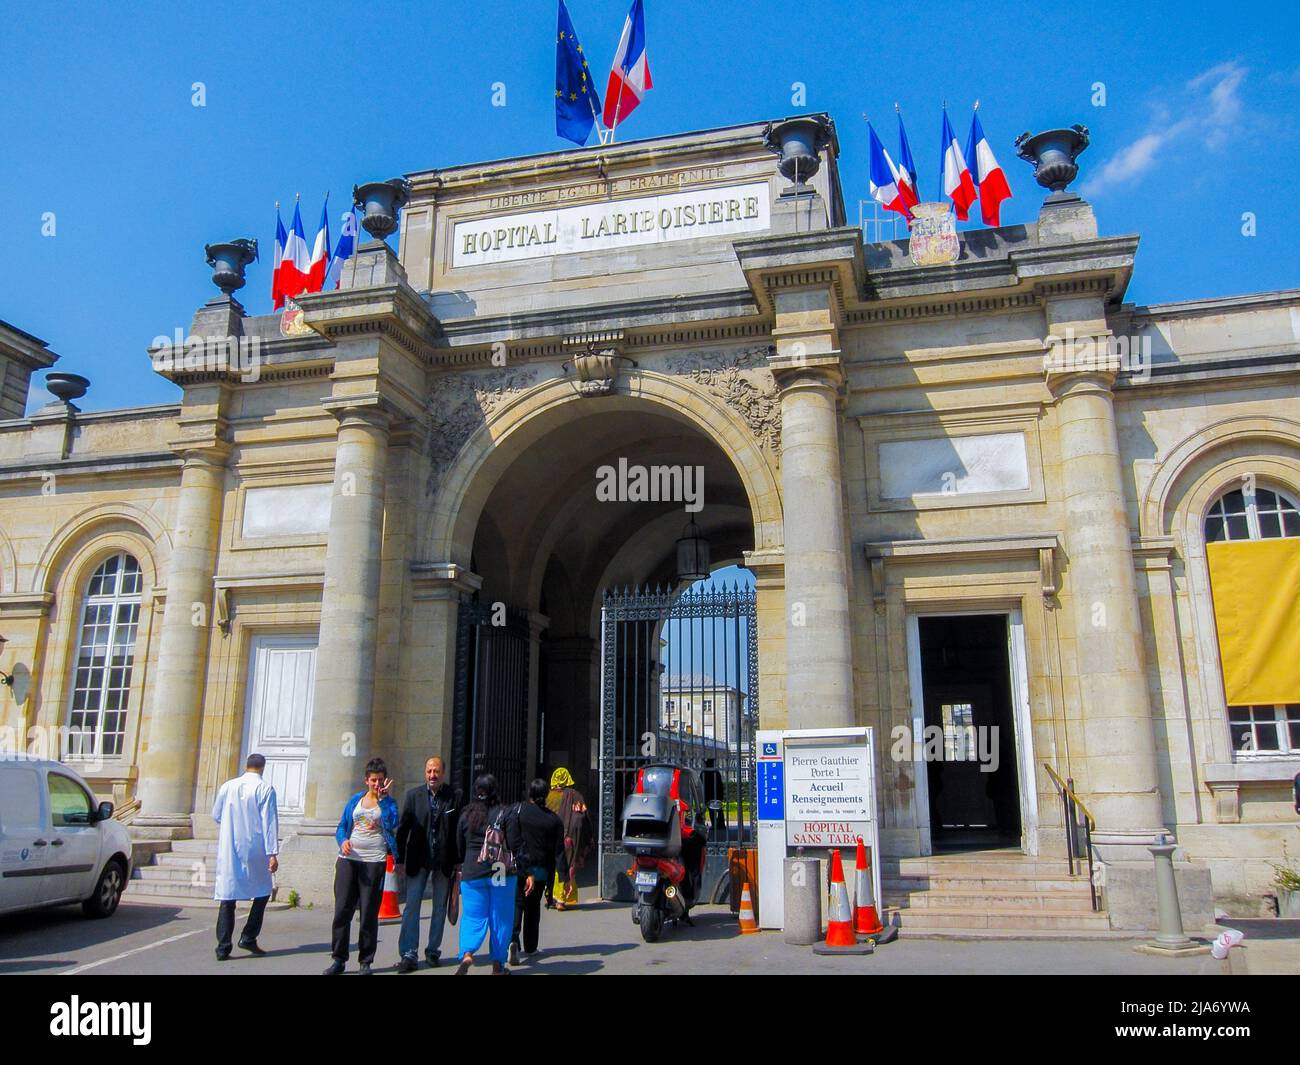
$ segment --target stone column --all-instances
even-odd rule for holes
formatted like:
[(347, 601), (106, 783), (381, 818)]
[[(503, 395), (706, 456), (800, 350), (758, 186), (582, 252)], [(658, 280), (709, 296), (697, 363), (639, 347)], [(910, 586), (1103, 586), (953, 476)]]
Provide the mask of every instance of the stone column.
[(376, 753), (370, 750), (374, 693), (381, 552), (383, 538), (385, 473), (390, 417), (377, 401), (342, 399), (323, 404), (339, 419), (334, 485), (329, 526), (312, 717), (310, 767), (305, 804), (306, 818), (319, 823), (335, 823), (346, 798), (361, 787), (361, 772), (366, 760)]
[(843, 727), (855, 725), (848, 582), (839, 437), (838, 400), (842, 377), (837, 354), (772, 363), (780, 391), (782, 426), (782, 482), (784, 522), (787, 699), (789, 725), (793, 728)]
[(212, 596), (227, 450), (223, 444), (185, 449), (174, 531), (174, 542), (168, 574), (156, 672), (152, 682), (151, 713), (146, 744), (142, 749), (138, 790), (142, 808), (136, 822), (149, 828), (190, 829), (204, 691)]
[(1076, 652), (1076, 669), (1084, 743), (1086, 799), (1102, 833), (1154, 833), (1161, 825), (1158, 773), (1132, 548), (1112, 390), (1113, 368), (1048, 373), (1048, 385), (1055, 397), (1066, 521), (1069, 599), (1073, 606)]

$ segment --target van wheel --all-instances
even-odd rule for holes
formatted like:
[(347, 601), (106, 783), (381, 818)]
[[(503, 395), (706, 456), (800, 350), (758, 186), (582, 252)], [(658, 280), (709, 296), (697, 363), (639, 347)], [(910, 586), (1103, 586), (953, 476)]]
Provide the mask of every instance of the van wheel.
[(661, 935), (663, 927), (663, 912), (657, 905), (642, 905), (640, 917), (640, 928), (643, 939), (648, 943), (653, 943), (658, 941)]
[(123, 868), (117, 860), (112, 860), (106, 866), (91, 896), (82, 903), (84, 915), (94, 918), (106, 918), (112, 915), (118, 907), (125, 885)]

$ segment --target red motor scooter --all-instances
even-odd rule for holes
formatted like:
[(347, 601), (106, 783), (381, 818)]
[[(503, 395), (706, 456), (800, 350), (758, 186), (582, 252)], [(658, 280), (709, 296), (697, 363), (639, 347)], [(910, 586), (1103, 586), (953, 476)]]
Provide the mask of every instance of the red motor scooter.
[(636, 858), (628, 872), (637, 898), (631, 914), (648, 944), (659, 940), (665, 924), (690, 923), (689, 910), (699, 898), (706, 854), (708, 824), (701, 782), (693, 769), (666, 762), (649, 764), (638, 770), (635, 793), (628, 798), (622, 813), (622, 836), (625, 849)]

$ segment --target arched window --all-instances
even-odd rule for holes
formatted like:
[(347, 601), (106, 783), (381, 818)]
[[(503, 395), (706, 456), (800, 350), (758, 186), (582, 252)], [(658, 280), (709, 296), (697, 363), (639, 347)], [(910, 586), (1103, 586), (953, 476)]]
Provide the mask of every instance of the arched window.
[(87, 585), (83, 603), (68, 725), (70, 730), (67, 754), (72, 757), (114, 758), (122, 754), (125, 740), (127, 707), (130, 694), (136, 637), (141, 603), (141, 572), (137, 559), (122, 552), (107, 559), (96, 568)]
[[(1275, 490), (1257, 486), (1250, 477), (1243, 486), (1224, 493), (1210, 507), (1205, 521), (1204, 534), (1207, 543), (1271, 540), (1300, 537), (1300, 510), (1293, 499)], [(1259, 754), (1300, 754), (1300, 703), (1285, 704), (1233, 705), (1228, 706), (1229, 726), (1233, 748), (1239, 752)]]
[(1249, 481), (1244, 487), (1227, 492), (1216, 500), (1208, 512), (1205, 524), (1205, 538), (1207, 542), (1254, 540), (1288, 537), (1300, 537), (1300, 513), (1295, 502), (1278, 492), (1259, 487)]

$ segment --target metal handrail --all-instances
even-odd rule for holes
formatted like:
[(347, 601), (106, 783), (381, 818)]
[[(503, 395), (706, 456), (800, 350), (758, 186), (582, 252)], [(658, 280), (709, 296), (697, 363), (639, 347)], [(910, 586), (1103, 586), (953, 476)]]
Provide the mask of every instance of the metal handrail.
[[(1070, 875), (1075, 876), (1075, 862), (1086, 862), (1085, 867), (1088, 877), (1093, 911), (1100, 910), (1096, 883), (1093, 873), (1093, 853), (1092, 836), (1096, 826), (1095, 819), (1087, 807), (1074, 792), (1072, 778), (1063, 778), (1049, 763), (1042, 764), (1054, 783), (1062, 799), (1066, 830), (1067, 860)], [(1079, 813), (1083, 815), (1083, 839), (1081, 847), (1078, 837)]]

